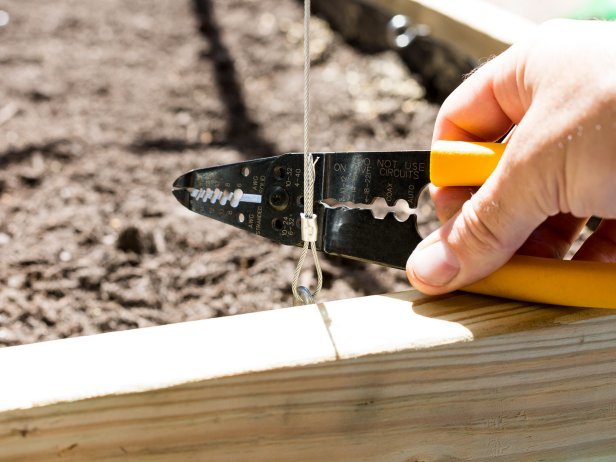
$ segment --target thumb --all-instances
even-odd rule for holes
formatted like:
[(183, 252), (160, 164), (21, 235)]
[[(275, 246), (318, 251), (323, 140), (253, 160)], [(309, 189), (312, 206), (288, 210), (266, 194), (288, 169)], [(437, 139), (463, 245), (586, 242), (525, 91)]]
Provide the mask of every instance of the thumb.
[(547, 218), (546, 207), (536, 198), (547, 197), (545, 178), (534, 172), (542, 172), (541, 168), (527, 165), (534, 156), (529, 152), (516, 151), (516, 135), (523, 130), (518, 130), (507, 147), (498, 166), (486, 182), (462, 207), (460, 211), (440, 228), (423, 240), (411, 255), (407, 263), (407, 275), (412, 285), (424, 293), (435, 294), (452, 291), (474, 282), (488, 275), (507, 262), (533, 231), (539, 225)]

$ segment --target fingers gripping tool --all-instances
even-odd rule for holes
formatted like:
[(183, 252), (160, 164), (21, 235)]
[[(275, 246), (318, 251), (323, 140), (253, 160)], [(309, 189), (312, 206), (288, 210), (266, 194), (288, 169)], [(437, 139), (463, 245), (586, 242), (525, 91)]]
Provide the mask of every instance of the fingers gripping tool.
[[(317, 249), (325, 253), (401, 269), (405, 268), (406, 260), (422, 239), (417, 227), (416, 207), (421, 190), (431, 182), (438, 186), (480, 186), (496, 167), (504, 149), (505, 144), (438, 141), (431, 150), (376, 152), (331, 152), (313, 153), (315, 168), (314, 212), (318, 230), (316, 241)], [(288, 153), (277, 156), (194, 170), (181, 175), (173, 184), (173, 193), (179, 202), (192, 211), (282, 244), (302, 246), (300, 214), (303, 210), (303, 153)], [(463, 289), (473, 292), (544, 303), (579, 306), (616, 308), (616, 265), (592, 262), (566, 261), (532, 257), (515, 256), (509, 263), (483, 280)]]

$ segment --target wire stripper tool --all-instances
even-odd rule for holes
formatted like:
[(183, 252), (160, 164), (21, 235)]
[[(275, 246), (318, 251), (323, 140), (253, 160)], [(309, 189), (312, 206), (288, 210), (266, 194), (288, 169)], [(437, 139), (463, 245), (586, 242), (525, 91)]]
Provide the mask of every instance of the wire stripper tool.
[[(504, 144), (439, 141), (430, 150), (379, 152), (340, 152), (314, 153), (315, 173), (314, 211), (318, 226), (317, 249), (325, 253), (403, 269), (410, 254), (422, 239), (417, 229), (416, 207), (420, 192), (430, 181), (438, 186), (480, 186), (496, 166), (504, 150)], [(283, 244), (302, 246), (299, 215), (303, 210), (303, 156), (300, 152), (189, 171), (173, 183), (173, 193), (179, 202), (192, 211)], [(534, 257), (517, 256), (489, 277), (463, 289), (473, 292), (536, 302), (588, 307), (616, 308), (616, 264), (556, 260)]]

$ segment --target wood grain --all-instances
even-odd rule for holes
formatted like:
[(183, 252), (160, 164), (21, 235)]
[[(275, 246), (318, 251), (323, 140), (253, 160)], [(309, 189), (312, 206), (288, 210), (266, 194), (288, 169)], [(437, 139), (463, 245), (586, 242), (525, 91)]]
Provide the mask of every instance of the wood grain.
[(0, 460), (5, 461), (354, 461), (612, 461), (616, 455), (616, 315), (613, 311), (547, 307), (465, 294), (429, 298), (413, 291), (398, 294), (354, 299), (324, 304), (0, 349)]

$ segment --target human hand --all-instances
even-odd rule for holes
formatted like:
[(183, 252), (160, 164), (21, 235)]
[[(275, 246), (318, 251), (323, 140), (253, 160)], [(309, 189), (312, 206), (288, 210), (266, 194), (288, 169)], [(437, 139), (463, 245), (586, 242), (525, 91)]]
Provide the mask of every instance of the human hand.
[(515, 45), (474, 72), (444, 103), (437, 118), (433, 140), (496, 141), (513, 127), (503, 156), (494, 172), (478, 190), (470, 188), (430, 188), (442, 227), (423, 240), (407, 261), (407, 274), (412, 285), (424, 293), (437, 294), (461, 288), (490, 274), (508, 261), (514, 253), (562, 259), (591, 214), (605, 218), (575, 255), (576, 259), (616, 262), (616, 22), (554, 20), (541, 25), (534, 36)]

